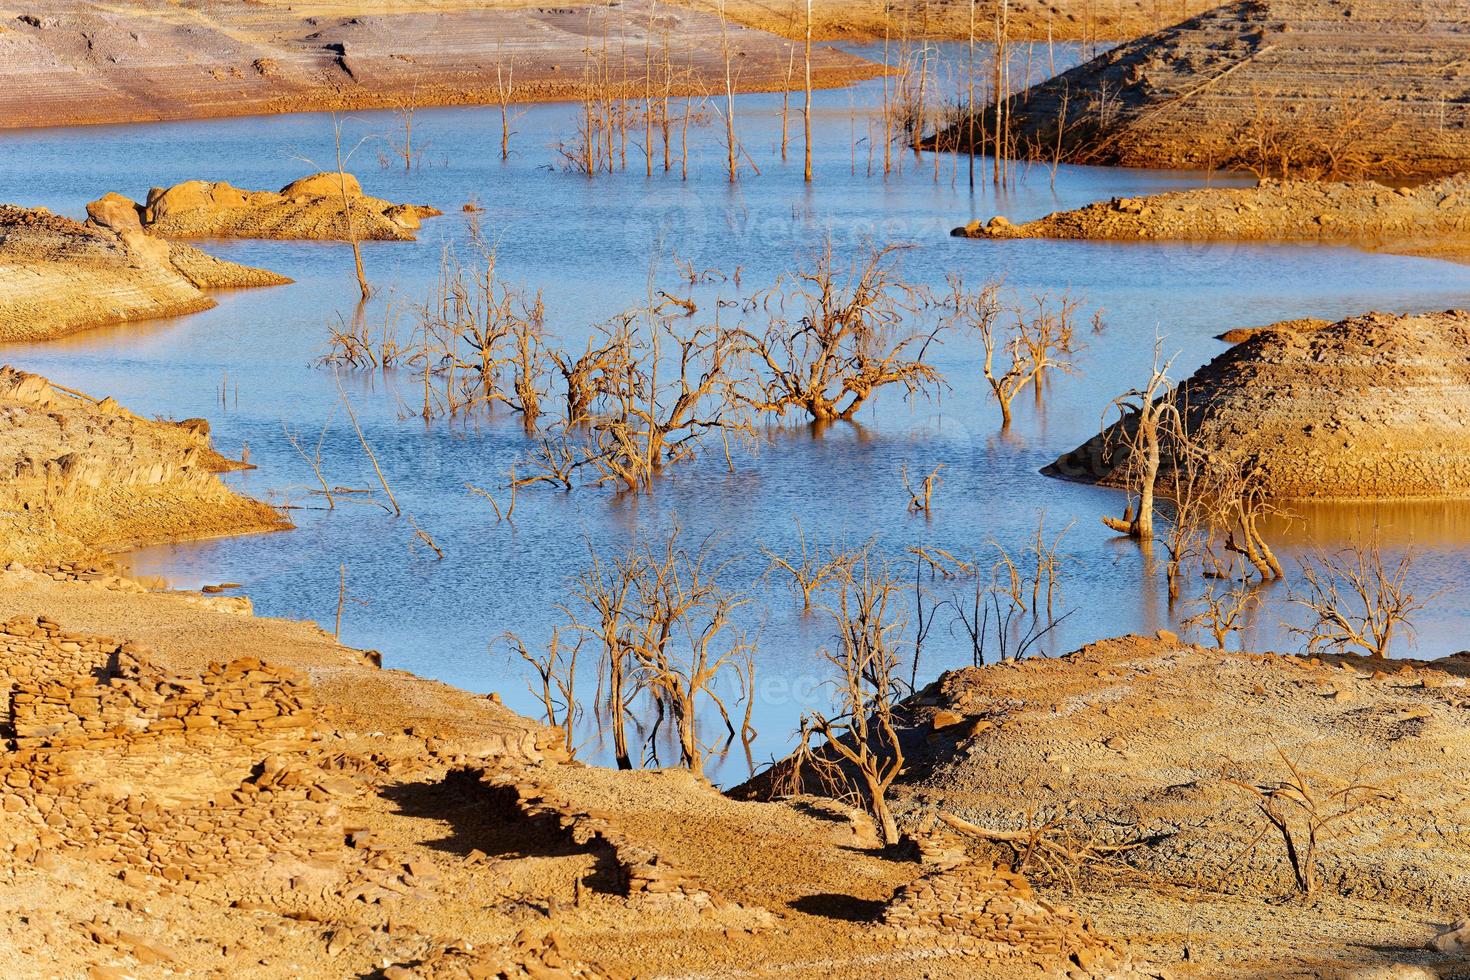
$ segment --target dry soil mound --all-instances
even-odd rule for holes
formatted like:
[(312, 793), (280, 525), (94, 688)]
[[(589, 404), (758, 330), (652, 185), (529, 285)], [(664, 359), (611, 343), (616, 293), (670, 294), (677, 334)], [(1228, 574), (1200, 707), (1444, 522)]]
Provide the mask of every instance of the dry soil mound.
[(978, 221), (953, 231), (954, 236), (993, 239), (1038, 238), (1122, 240), (1267, 241), (1311, 241), (1352, 243), (1413, 252), (1470, 251), (1470, 178), (1457, 176), (1417, 187), (1393, 189), (1374, 182), (1263, 181), (1255, 188), (1203, 188), (1135, 198), (1115, 198), (1017, 225), (998, 216), (983, 225)]
[[(1085, 163), (1204, 168), (1267, 168), (1267, 172), (1340, 177), (1383, 174), (1446, 175), (1470, 165), (1470, 71), (1464, 64), (1470, 49), (1470, 7), (1459, 0), (1240, 0), (1124, 45), (1008, 100), (1010, 141), (1016, 153), (1050, 159), (1059, 147), (1063, 159)], [(962, 146), (970, 143), (968, 122), (961, 121), (949, 133)], [(994, 115), (987, 109), (983, 132), (993, 132)]]
[[(1451, 311), (1414, 316), (1371, 313), (1315, 330), (1268, 330), (1255, 334), (1202, 367), (1171, 394), (1184, 411), (1188, 430), (1209, 452), (1254, 460), (1262, 468), (1267, 493), (1278, 498), (1349, 499), (1353, 498), (1460, 497), (1470, 494), (1470, 312)], [(1125, 461), (1111, 428), (1059, 459), (1043, 471), (1052, 476), (1118, 486), (1125, 479)]]
[(273, 273), (222, 261), (186, 245), (169, 242), (146, 233), (130, 203), (114, 194), (88, 205), (89, 218), (84, 224), (41, 210), (0, 205), (0, 341), (44, 340), (93, 326), (195, 312), (215, 305), (202, 289), (283, 284), (291, 281)]
[(336, 240), (413, 240), (421, 219), (443, 213), (429, 206), (398, 204), (362, 194), (358, 180), (350, 174), (320, 173), (294, 181), (277, 192), (240, 190), (225, 182), (188, 181), (166, 188), (152, 188), (140, 213), (147, 230), (169, 238), (246, 238)]
[(56, 388), (43, 378), (3, 366), (0, 375), (0, 561), (33, 562), (77, 557), (157, 542), (289, 527), (284, 518), (269, 506), (233, 493), (217, 478), (217, 472), (240, 467), (210, 449), (207, 424), (198, 419), (177, 423), (145, 420), (127, 412), (110, 399), (97, 400)]
[[(912, 884), (895, 902), (895, 918), (985, 934), (988, 911), (1028, 897), (1010, 893), (1009, 881), (985, 873), (985, 847), (1004, 864), (1039, 854), (1028, 863), (1043, 884), (1079, 885), (1066, 900), (1135, 955), (1171, 963), (1169, 976), (1358, 976), (1352, 969), (1415, 962), (1431, 969), (1424, 976), (1458, 976), (1459, 955), (1436, 956), (1421, 950), (1470, 906), (1470, 671), (1463, 655), (1428, 664), (1228, 653), (1181, 643), (1176, 636), (1106, 640), (1060, 658), (1038, 658), (950, 672), (902, 705), (905, 768), (890, 793), (901, 828), (914, 835), (926, 855), (953, 866)], [(1280, 792), (1270, 803), (1304, 848), (1308, 824), (1321, 817), (1312, 862), (1319, 887), (1314, 902), (1288, 902), (1297, 889), (1283, 836), (1264, 817), (1251, 787)], [(1069, 945), (1083, 938), (1070, 914), (1017, 916)], [(1183, 950), (1209, 949), (1210, 966), (1172, 966)], [(771, 786), (769, 773), (740, 790), (761, 797)], [(1312, 802), (1284, 787), (1300, 777)]]

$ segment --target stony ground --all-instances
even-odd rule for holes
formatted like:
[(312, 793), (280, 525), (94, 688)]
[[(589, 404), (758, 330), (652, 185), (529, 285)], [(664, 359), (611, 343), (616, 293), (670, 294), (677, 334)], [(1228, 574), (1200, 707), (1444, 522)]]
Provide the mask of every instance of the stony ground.
[[(1464, 949), (1444, 956), (1425, 947), (1470, 907), (1470, 781), (1470, 660), (1463, 655), (1430, 664), (1225, 653), (1184, 644), (1171, 636), (1104, 641), (1065, 657), (950, 672), (915, 698), (904, 735), (907, 761), (895, 793), (901, 827), (945, 831), (939, 813), (954, 814), (986, 830), (1013, 833), (1040, 828), (1078, 855), (1090, 846), (1127, 848), (1076, 861), (1027, 859), (1024, 866), (1138, 955), (1183, 976), (1463, 976), (1470, 966)], [(1320, 884), (1311, 899), (1298, 894), (1282, 837), (1265, 821), (1249, 786), (1272, 788), (1292, 779), (1295, 765), (1324, 819), (1314, 862)], [(1298, 844), (1306, 839), (1307, 808), (1277, 799)], [(989, 842), (1000, 859), (1015, 861), (1028, 849), (1025, 834), (1019, 843)], [(952, 843), (977, 840), (954, 833)]]
[(1310, 241), (1348, 244), (1394, 252), (1464, 258), (1470, 255), (1470, 178), (1457, 176), (1417, 186), (1389, 187), (1373, 181), (1337, 182), (1264, 180), (1254, 188), (1201, 188), (1134, 198), (1115, 198), (1072, 210), (1053, 213), (1035, 221), (1015, 225), (1002, 216), (954, 229), (954, 236), (982, 239), (1044, 238), (1131, 241)]
[[(1247, 332), (1245, 339), (1184, 380), (1170, 397), (1184, 409), (1186, 428), (1197, 442), (1215, 455), (1254, 460), (1260, 467), (1266, 492), (1279, 499), (1458, 498), (1470, 493), (1470, 446), (1465, 441), (1470, 421), (1470, 363), (1464, 354), (1470, 342), (1470, 312), (1451, 311), (1419, 316), (1368, 314), (1328, 326), (1317, 322)], [(1047, 467), (1048, 475), (1120, 487), (1127, 482), (1126, 453), (1115, 424)], [(1165, 450), (1164, 473), (1173, 465)]]
[[(1187, 21), (1144, 36), (1014, 97), (1008, 104), (1008, 141), (1014, 155), (1088, 163), (1201, 169), (1238, 168), (1284, 176), (1442, 176), (1464, 169), (1470, 160), (1470, 119), (1464, 101), (1470, 90), (1470, 8), (1456, 0), (1238, 0)], [(969, 124), (961, 122), (950, 137), (967, 145)], [(990, 133), (995, 120), (989, 113), (979, 132)]]
[[(9, 975), (33, 977), (539, 977), (662, 975), (699, 976), (1030, 976), (1063, 970), (1078, 976), (1155, 976), (1126, 966), (1127, 956), (1060, 906), (1036, 902), (1024, 880), (986, 863), (926, 863), (919, 852), (877, 848), (868, 819), (832, 802), (736, 803), (683, 771), (622, 773), (568, 764), (555, 734), (508, 713), (495, 702), (372, 665), (310, 625), (243, 617), (192, 596), (137, 592), (107, 580), (12, 570), (0, 575), (0, 683), (9, 693), (0, 766), (0, 931), (0, 963)], [(940, 923), (958, 909), (905, 887), (971, 866), (984, 886), (963, 929)], [(904, 895), (902, 929), (883, 920), (896, 894)], [(63, 622), (30, 610), (64, 610)]]

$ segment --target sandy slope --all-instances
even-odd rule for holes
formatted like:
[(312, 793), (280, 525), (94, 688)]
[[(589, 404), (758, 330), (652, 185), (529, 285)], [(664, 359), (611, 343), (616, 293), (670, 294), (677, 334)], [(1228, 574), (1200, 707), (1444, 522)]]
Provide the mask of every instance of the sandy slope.
[(0, 561), (53, 562), (165, 541), (276, 529), (290, 526), (282, 516), (264, 504), (231, 492), (217, 477), (218, 472), (240, 467), (210, 449), (207, 424), (199, 419), (180, 424), (139, 418), (109, 399), (100, 400), (54, 388), (43, 378), (0, 366), (0, 474)]
[(0, 204), (0, 342), (49, 339), (95, 326), (196, 312), (215, 306), (205, 289), (278, 285), (291, 280), (269, 272), (219, 260), (185, 244), (167, 241), (145, 233), (131, 202), (111, 194), (88, 207), (94, 214), (84, 224), (41, 210)]

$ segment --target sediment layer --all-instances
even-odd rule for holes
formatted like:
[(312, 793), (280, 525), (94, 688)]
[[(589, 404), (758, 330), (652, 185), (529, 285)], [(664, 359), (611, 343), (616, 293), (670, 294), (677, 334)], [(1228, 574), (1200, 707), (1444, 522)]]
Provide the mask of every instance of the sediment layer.
[(95, 326), (191, 313), (215, 306), (204, 289), (287, 284), (288, 278), (214, 258), (188, 245), (163, 240), (145, 232), (131, 202), (112, 194), (89, 205), (89, 217), (85, 224), (42, 210), (0, 205), (0, 341), (27, 341), (49, 339)]
[(39, 376), (0, 366), (0, 411), (6, 420), (0, 435), (0, 562), (42, 562), (81, 557), (153, 543), (283, 528), (290, 525), (275, 509), (229, 490), (216, 474), (242, 466), (222, 457), (210, 447), (207, 423), (197, 419), (178, 423), (145, 420), (128, 412), (110, 398), (99, 400), (60, 389)]
[[(1014, 96), (1005, 102), (1007, 143), (1013, 154), (1081, 163), (1202, 169), (1239, 168), (1285, 176), (1443, 176), (1470, 167), (1470, 67), (1470, 8), (1456, 0), (1240, 0), (1124, 44), (1083, 65)], [(942, 146), (995, 145), (996, 115), (992, 108), (974, 123), (962, 119), (943, 136)]]
[(1252, 188), (1203, 188), (1132, 198), (1115, 198), (1070, 211), (1055, 212), (1035, 221), (1014, 225), (1002, 216), (954, 229), (954, 236), (993, 239), (1040, 238), (1137, 241), (1304, 241), (1352, 244), (1414, 254), (1463, 255), (1470, 251), (1470, 178), (1457, 176), (1415, 187), (1390, 188), (1375, 182), (1264, 181)]
[[(1213, 455), (1257, 463), (1266, 494), (1284, 499), (1449, 498), (1470, 496), (1470, 361), (1470, 312), (1450, 312), (1409, 316), (1372, 313), (1308, 330), (1275, 329), (1257, 332), (1195, 372), (1169, 395), (1181, 409), (1187, 430), (1198, 445)], [(1124, 487), (1127, 465), (1116, 425), (1058, 459), (1044, 470), (1050, 476)], [(1166, 449), (1161, 469), (1166, 475), (1172, 464)]]

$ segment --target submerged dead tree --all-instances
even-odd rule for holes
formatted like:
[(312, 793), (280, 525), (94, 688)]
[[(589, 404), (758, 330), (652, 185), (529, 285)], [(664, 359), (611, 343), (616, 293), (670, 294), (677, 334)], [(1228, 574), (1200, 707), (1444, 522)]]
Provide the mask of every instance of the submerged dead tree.
[(1162, 360), (1162, 344), (1156, 344), (1152, 372), (1144, 387), (1131, 390), (1115, 399), (1108, 407), (1119, 414), (1119, 422), (1111, 432), (1120, 445), (1111, 448), (1124, 454), (1130, 503), (1122, 519), (1103, 517), (1104, 526), (1138, 540), (1152, 540), (1154, 533), (1155, 496), (1163, 449), (1163, 441), (1170, 429), (1182, 429), (1184, 424), (1177, 406), (1168, 396), (1173, 390), (1167, 374), (1173, 360)]
[(1070, 374), (1083, 346), (1076, 336), (1075, 316), (1079, 303), (1064, 296), (1058, 302), (1043, 294), (1034, 295), (1031, 308), (1004, 308), (999, 300), (999, 286), (990, 283), (975, 292), (967, 290), (961, 277), (951, 273), (949, 305), (954, 322), (963, 329), (972, 330), (979, 336), (983, 351), (982, 372), (1001, 411), (1003, 428), (1010, 427), (1013, 399), (1030, 386), (1041, 400), (1045, 382), (1051, 372)]
[(910, 395), (930, 394), (942, 385), (942, 375), (924, 359), (930, 344), (934, 343), (946, 325), (942, 320), (926, 330), (912, 325), (927, 302), (923, 291), (902, 281), (896, 267), (897, 245), (874, 250), (852, 267), (845, 279), (835, 268), (830, 242), (818, 253), (814, 268), (784, 279), (756, 298), (755, 305), (771, 317), (764, 332), (740, 331), (758, 368), (751, 403), (759, 411), (783, 417), (789, 409), (804, 412), (810, 420), (820, 423), (851, 420), (870, 397), (884, 387), (897, 386)]
[(1376, 538), (1366, 546), (1358, 546), (1333, 554), (1321, 554), (1301, 561), (1303, 588), (1291, 596), (1291, 600), (1308, 611), (1311, 617), (1306, 626), (1288, 628), (1306, 641), (1307, 653), (1343, 653), (1356, 650), (1375, 658), (1387, 658), (1397, 634), (1412, 632), (1411, 616), (1425, 605), (1410, 589), (1408, 581), (1414, 558), (1407, 552), (1394, 563), (1386, 563)]
[[(720, 582), (725, 565), (714, 558), (711, 538), (692, 551), (684, 546), (677, 526), (659, 541), (641, 541), (610, 562), (593, 553), (590, 566), (574, 578), (573, 604), (564, 608), (572, 627), (595, 640), (599, 648), (597, 715), (599, 727), (609, 733), (618, 768), (634, 768), (634, 746), (630, 738), (630, 723), (642, 733), (643, 747), (639, 757), (657, 760), (665, 723), (671, 723), (681, 765), (701, 774), (705, 756), (716, 745), (706, 738), (700, 716), (716, 721), (726, 730), (725, 746), (730, 745), (738, 734), (719, 680), (732, 673), (744, 698), (749, 699), (753, 647), (734, 625), (733, 614), (746, 599)], [(739, 733), (746, 738), (751, 734), (747, 717)]]

